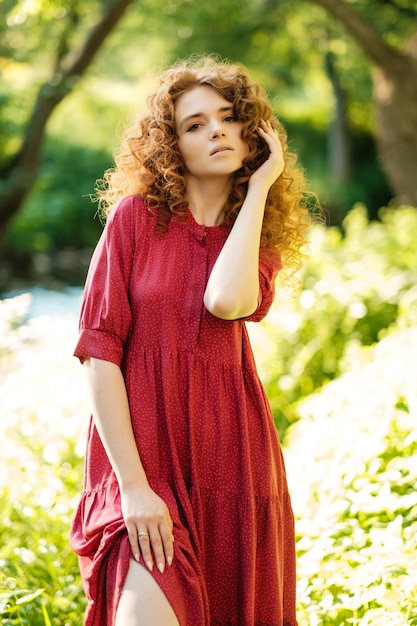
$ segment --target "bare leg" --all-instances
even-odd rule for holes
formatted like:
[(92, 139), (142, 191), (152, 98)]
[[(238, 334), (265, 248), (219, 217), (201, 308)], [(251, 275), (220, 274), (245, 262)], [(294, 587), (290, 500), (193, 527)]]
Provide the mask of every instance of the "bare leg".
[(131, 559), (128, 573), (126, 579), (120, 599), (114, 626), (180, 626), (172, 608), (166, 597), (150, 573), (142, 565)]

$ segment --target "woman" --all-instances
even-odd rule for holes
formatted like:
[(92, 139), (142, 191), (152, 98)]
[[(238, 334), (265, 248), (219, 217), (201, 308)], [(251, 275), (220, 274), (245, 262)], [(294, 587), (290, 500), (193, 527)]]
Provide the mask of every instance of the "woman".
[(282, 264), (290, 273), (300, 264), (306, 218), (302, 172), (296, 167), (296, 157), (287, 150), (285, 131), (273, 116), (268, 100), (242, 67), (207, 58), (178, 63), (161, 76), (158, 87), (148, 99), (149, 113), (132, 128), (99, 194), (109, 218), (90, 265), (81, 313), (80, 336), (75, 352), (87, 369), (93, 404), (85, 468), (85, 488), (72, 526), (71, 543), (78, 556), (88, 601), (85, 617), (86, 626), (255, 626), (295, 626), (295, 570), (293, 518), (280, 447), (267, 400), (258, 377), (244, 322), (261, 320), (273, 301), (275, 277)]

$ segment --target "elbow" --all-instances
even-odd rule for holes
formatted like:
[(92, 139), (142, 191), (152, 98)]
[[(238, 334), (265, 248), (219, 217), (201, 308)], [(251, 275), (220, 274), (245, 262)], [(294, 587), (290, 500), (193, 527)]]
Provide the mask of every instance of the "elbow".
[(213, 297), (206, 292), (204, 296), (204, 304), (207, 310), (214, 316), (224, 320), (232, 321), (250, 316), (256, 309), (258, 305), (257, 300), (239, 300), (234, 298), (223, 296)]

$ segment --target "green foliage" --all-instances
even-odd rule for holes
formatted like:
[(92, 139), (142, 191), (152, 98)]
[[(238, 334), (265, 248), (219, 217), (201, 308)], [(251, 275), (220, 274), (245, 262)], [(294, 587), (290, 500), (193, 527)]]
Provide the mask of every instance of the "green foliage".
[(344, 222), (344, 236), (338, 228), (313, 227), (310, 236), (310, 257), (300, 276), (301, 288), (295, 295), (278, 288), (276, 303), (261, 331), (265, 346), (260, 361), (266, 387), (273, 409), (278, 428), (283, 436), (287, 425), (298, 418), (297, 402), (341, 374), (356, 357), (361, 346), (371, 346), (381, 338), (389, 327), (400, 320), (405, 325), (417, 322), (417, 293), (415, 287), (417, 280), (417, 258), (415, 252), (415, 243), (417, 236), (417, 210), (412, 208), (384, 209), (380, 212), (381, 221), (369, 223), (363, 206), (359, 205), (349, 213)]
[(355, 362), (343, 376), (300, 404), (302, 420), (290, 429), (286, 454), (287, 467), (296, 515), (299, 586), (299, 622), (315, 626), (333, 626), (349, 624), (381, 626), (404, 626), (417, 623), (417, 496), (415, 488), (415, 476), (417, 452), (417, 374), (415, 366), (415, 356), (417, 349), (417, 327), (396, 331), (380, 342), (362, 363)]
[(48, 143), (44, 162), (35, 187), (23, 209), (13, 220), (8, 230), (5, 242), (5, 253), (12, 275), (28, 280), (46, 279), (50, 276), (68, 284), (81, 284), (85, 279), (86, 272), (92, 251), (102, 231), (102, 224), (97, 214), (97, 205), (92, 203), (90, 195), (94, 193), (94, 182), (111, 163), (109, 154), (99, 149), (93, 150), (71, 145), (56, 139)]
[[(0, 527), (3, 538), (7, 538), (7, 542), (3, 542), (0, 551), (0, 561), (2, 565), (2, 574), (0, 580), (0, 615), (4, 626), (26, 624), (30, 626), (48, 626), (52, 624), (59, 624), (71, 626), (81, 626), (82, 622), (81, 610), (85, 603), (79, 578), (77, 560), (68, 543), (68, 517), (62, 517), (60, 508), (55, 505), (49, 511), (39, 505), (10, 502), (10, 493), (5, 491), (0, 498), (3, 520)], [(50, 469), (57, 479), (61, 476), (57, 467)], [(25, 446), (26, 442), (22, 441), (20, 445)]]
[(352, 131), (350, 139), (352, 158), (352, 170), (348, 181), (343, 183), (332, 179), (329, 175), (329, 156), (327, 151), (328, 135), (328, 118), (322, 120), (319, 107), (310, 110), (305, 118), (301, 111), (291, 112), (290, 101), (282, 103), (282, 112), (277, 104), (276, 114), (283, 122), (288, 134), (290, 146), (299, 156), (302, 166), (305, 170), (310, 187), (316, 192), (319, 198), (326, 199), (325, 205), (331, 207), (331, 224), (340, 224), (351, 207), (359, 202), (367, 206), (371, 219), (378, 219), (378, 208), (384, 205), (391, 197), (387, 182), (384, 175), (379, 166), (375, 152), (375, 144), (372, 136), (364, 128), (359, 132)]
[[(131, 111), (129, 106), (119, 101), (126, 95), (120, 87), (115, 93), (104, 94), (101, 85), (92, 80), (89, 85), (84, 85), (61, 105), (60, 114), (51, 123), (50, 134), (45, 143), (44, 157), (36, 183), (24, 207), (12, 221), (8, 230), (5, 243), (6, 258), (13, 268), (13, 274), (31, 278), (32, 267), (37, 255), (47, 255), (53, 259), (55, 253), (65, 250), (78, 251), (80, 255), (90, 256), (102, 230), (102, 225), (96, 213), (98, 206), (91, 201), (96, 179), (102, 177), (104, 170), (112, 165), (112, 150), (115, 145), (117, 136)], [(76, 266), (73, 273), (64, 277), (71, 282), (81, 284), (85, 277), (85, 261), (79, 271)], [(59, 267), (55, 264), (51, 271), (59, 278)]]
[(84, 149), (79, 146), (75, 147), (57, 140), (49, 144), (42, 169), (33, 193), (23, 210), (16, 216), (8, 232), (7, 249), (10, 255), (24, 253), (30, 255), (40, 252), (48, 253), (65, 248), (74, 248), (79, 249), (91, 247), (95, 244), (102, 229), (99, 219), (94, 219), (96, 208), (89, 197), (94, 191), (94, 182), (111, 163), (107, 153)]

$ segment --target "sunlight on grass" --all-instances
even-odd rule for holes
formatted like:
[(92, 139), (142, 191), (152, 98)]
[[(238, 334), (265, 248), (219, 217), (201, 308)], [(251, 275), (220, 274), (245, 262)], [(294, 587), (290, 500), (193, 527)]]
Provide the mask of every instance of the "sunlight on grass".
[(417, 624), (417, 493), (414, 486), (417, 469), (417, 327), (395, 333), (381, 341), (375, 348), (371, 359), (326, 386), (323, 391), (304, 400), (299, 407), (302, 419), (290, 429), (286, 454), (287, 467), (297, 521), (299, 568), (299, 597), (301, 622), (312, 626), (321, 624), (400, 625)]

